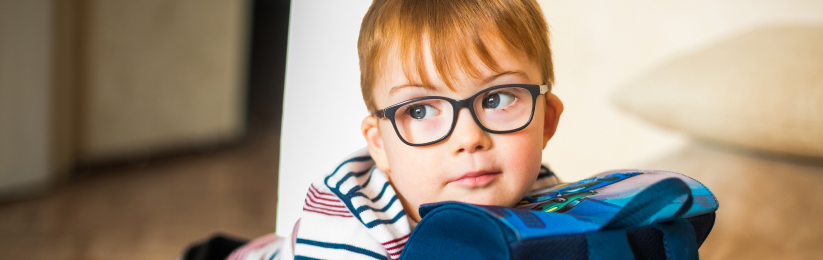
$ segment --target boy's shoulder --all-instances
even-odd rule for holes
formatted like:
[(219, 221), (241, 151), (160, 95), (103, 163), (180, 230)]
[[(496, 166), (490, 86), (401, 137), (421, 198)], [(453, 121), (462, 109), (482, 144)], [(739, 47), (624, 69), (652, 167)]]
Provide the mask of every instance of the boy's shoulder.
[(369, 155), (365, 148), (351, 154), (335, 166), (331, 172), (311, 184), (307, 192), (302, 215), (295, 236), (294, 254), (321, 259), (335, 258), (342, 255), (353, 254), (380, 258), (389, 257), (393, 259), (398, 258), (411, 231), (407, 217), (400, 202), (385, 173), (377, 168)]
[(405, 220), (405, 213), (396, 193), (390, 183), (386, 173), (376, 167), (366, 148), (362, 148), (346, 157), (329, 173), (312, 183), (305, 200), (311, 202), (310, 198), (329, 199), (329, 202), (334, 201), (339, 202), (334, 209), (339, 210), (346, 210), (363, 225), (369, 228), (391, 225), (397, 223), (409, 224)]
[(561, 183), (561, 180), (555, 174), (546, 164), (542, 164), (538, 173), (537, 179), (533, 185), (530, 193), (534, 191)]

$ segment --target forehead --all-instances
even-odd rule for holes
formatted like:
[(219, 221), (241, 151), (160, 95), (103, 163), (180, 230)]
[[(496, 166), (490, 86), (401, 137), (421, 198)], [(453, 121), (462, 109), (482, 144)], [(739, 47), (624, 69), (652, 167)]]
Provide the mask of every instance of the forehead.
[(374, 94), (376, 105), (382, 108), (400, 101), (388, 99), (395, 94), (402, 87), (406, 92), (410, 88), (417, 92), (424, 92), (428, 95), (454, 95), (459, 96), (474, 92), (492, 83), (495, 78), (505, 78), (518, 81), (509, 83), (521, 83), (542, 84), (541, 74), (538, 66), (523, 53), (517, 50), (513, 51), (495, 39), (484, 44), (486, 47), (485, 54), (469, 50), (454, 50), (454, 52), (465, 52), (463, 59), (445, 59), (437, 60), (437, 54), (429, 44), (421, 44), (419, 59), (410, 59), (409, 53), (404, 53), (403, 48), (395, 47), (386, 51), (382, 64), (374, 85)]

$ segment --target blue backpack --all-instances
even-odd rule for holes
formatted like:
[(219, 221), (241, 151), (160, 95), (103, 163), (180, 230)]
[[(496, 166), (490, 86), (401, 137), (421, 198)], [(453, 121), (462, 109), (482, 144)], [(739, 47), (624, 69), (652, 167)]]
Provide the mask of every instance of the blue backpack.
[(564, 183), (533, 192), (515, 207), (482, 206), (456, 202), (443, 202), (423, 205), (419, 210), (422, 218), (409, 238), (399, 259), (668, 259), (680, 260), (698, 259), (698, 249), (712, 229), (718, 204), (712, 193), (702, 184), (681, 174), (662, 171), (621, 171), (605, 173), (592, 178), (573, 183)]

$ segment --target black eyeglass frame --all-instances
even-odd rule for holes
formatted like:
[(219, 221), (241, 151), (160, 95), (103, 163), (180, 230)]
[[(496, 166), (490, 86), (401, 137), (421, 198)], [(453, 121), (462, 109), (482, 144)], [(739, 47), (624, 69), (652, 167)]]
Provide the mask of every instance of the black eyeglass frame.
[[(429, 96), (411, 99), (390, 106), (374, 112), (374, 116), (379, 119), (386, 118), (390, 120), (397, 135), (404, 143), (410, 146), (426, 146), (441, 142), (450, 136), (456, 125), (459, 110), (465, 107), (469, 109), (471, 115), (477, 125), (484, 131), (495, 134), (502, 134), (516, 132), (525, 128), (531, 123), (536, 105), (537, 97), (550, 91), (552, 85), (515, 84), (508, 84), (490, 87), (480, 91), (465, 99), (461, 100), (455, 100), (450, 98), (439, 96)], [(410, 143), (404, 139), (397, 128), (395, 121), (395, 114), (397, 109), (409, 103), (434, 99), (449, 101), (453, 108), (453, 116), (452, 123), (448, 132), (442, 137), (430, 142), (419, 144)], [(492, 130), (484, 126), (480, 121), (477, 116), (473, 106), (474, 100), (482, 94), (497, 89), (513, 87), (517, 87), (527, 89), (532, 97), (532, 104), (531, 113), (528, 121), (523, 126), (510, 130), (500, 131)]]

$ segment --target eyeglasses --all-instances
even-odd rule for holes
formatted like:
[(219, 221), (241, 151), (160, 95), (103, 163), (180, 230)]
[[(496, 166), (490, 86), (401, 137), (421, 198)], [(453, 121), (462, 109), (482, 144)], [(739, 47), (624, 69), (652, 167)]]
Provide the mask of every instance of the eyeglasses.
[(515, 132), (523, 129), (528, 126), (532, 119), (537, 97), (544, 94), (550, 90), (550, 85), (509, 84), (490, 87), (479, 92), (464, 100), (458, 100), (437, 96), (428, 96), (407, 100), (374, 112), (377, 118), (389, 118), (397, 134), (404, 143), (411, 146), (424, 146), (437, 143), (445, 139), (451, 134), (455, 127), (459, 110), (467, 106), (474, 120), (480, 128), (489, 133), (502, 134)]

